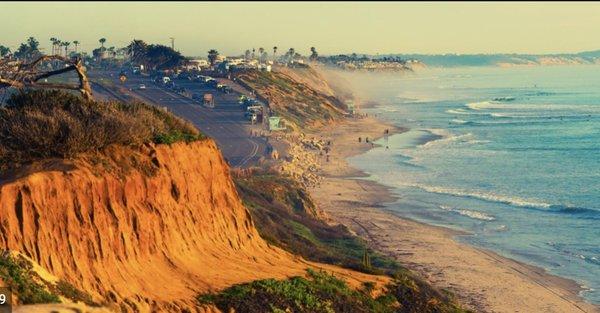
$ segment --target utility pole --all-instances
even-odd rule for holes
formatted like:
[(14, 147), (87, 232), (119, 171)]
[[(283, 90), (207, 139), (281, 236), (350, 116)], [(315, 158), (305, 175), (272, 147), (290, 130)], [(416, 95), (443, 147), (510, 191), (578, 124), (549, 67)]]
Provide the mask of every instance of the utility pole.
[(175, 50), (174, 47), (175, 38), (174, 37), (170, 37), (171, 43), (171, 47), (174, 51)]

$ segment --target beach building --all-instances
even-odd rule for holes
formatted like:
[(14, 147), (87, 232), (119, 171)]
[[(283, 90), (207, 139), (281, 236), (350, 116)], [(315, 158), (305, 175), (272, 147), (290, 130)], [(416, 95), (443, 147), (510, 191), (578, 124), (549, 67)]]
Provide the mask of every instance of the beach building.
[(346, 100), (345, 103), (348, 109), (348, 112), (353, 115), (356, 113), (356, 108), (353, 100)]
[(273, 131), (284, 130), (286, 129), (285, 124), (284, 124), (282, 119), (278, 116), (272, 116), (268, 118), (268, 122), (269, 130)]
[(228, 61), (230, 65), (234, 65), (237, 66), (245, 63), (246, 62), (244, 58), (234, 57), (227, 57), (227, 61)]
[(204, 59), (194, 59), (188, 61), (186, 67), (189, 70), (202, 70), (203, 68), (207, 68), (209, 67), (209, 63), (208, 60)]

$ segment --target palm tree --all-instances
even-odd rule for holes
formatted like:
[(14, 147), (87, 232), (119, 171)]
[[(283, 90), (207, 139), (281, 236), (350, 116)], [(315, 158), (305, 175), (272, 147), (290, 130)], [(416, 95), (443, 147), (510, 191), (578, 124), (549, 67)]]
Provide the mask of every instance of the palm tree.
[(138, 40), (134, 39), (127, 47), (127, 52), (132, 62), (136, 63), (140, 63), (140, 65), (144, 65), (144, 67), (147, 67), (146, 59), (146, 55), (148, 47), (148, 45), (142, 40)]
[(260, 63), (262, 63), (266, 62), (266, 59), (263, 59), (264, 54), (265, 50), (264, 48), (260, 47), (259, 46), (258, 52), (259, 50), (258, 58)]
[(0, 57), (3, 57), (7, 55), (11, 52), (10, 48), (6, 47), (7, 46), (0, 45)]
[(78, 51), (78, 46), (80, 42), (78, 40), (74, 40), (73, 43), (75, 46), (75, 53), (79, 52)]
[(52, 55), (56, 54), (55, 53), (56, 43), (57, 39), (55, 37), (51, 37), (50, 40), (52, 44)]
[(310, 58), (311, 61), (316, 61), (318, 57), (318, 54), (315, 47), (311, 47), (310, 49), (311, 53)]
[(71, 43), (69, 42), (63, 42), (63, 44), (65, 51), (65, 57), (68, 57), (68, 47), (69, 47)]
[(106, 38), (100, 38), (99, 41), (101, 44), (102, 50), (104, 50), (104, 43), (107, 41)]
[(213, 49), (212, 49), (208, 51), (208, 59), (211, 65), (211, 68), (215, 64), (219, 54), (217, 50)]

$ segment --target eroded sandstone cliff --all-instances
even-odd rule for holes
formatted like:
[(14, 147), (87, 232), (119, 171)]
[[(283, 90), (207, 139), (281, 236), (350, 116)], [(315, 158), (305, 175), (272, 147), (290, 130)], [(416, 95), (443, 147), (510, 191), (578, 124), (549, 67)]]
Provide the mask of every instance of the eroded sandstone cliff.
[[(5, 175), (0, 179), (0, 249), (22, 253), (57, 277), (90, 294), (97, 302), (127, 310), (154, 311), (200, 310), (193, 299), (200, 292), (213, 291), (238, 283), (269, 277), (281, 278), (293, 275), (302, 275), (307, 267), (314, 266), (280, 249), (268, 245), (258, 234), (247, 210), (240, 201), (230, 176), (229, 169), (214, 142), (207, 140), (169, 145), (147, 145), (141, 150), (114, 146), (101, 153), (87, 154), (72, 160), (47, 160)], [(326, 267), (352, 279), (365, 280), (368, 276)]]

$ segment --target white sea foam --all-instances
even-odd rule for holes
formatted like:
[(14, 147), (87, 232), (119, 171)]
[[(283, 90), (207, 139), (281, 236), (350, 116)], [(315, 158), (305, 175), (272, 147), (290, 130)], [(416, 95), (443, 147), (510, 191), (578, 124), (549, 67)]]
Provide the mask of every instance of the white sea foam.
[(456, 124), (460, 124), (460, 125), (469, 123), (469, 122), (464, 120), (458, 119), (453, 119), (449, 122)]
[(467, 103), (466, 106), (466, 107), (472, 110), (476, 110), (477, 111), (485, 109), (496, 108), (497, 106), (498, 105), (494, 105), (492, 102), (488, 101), (484, 101), (480, 102)]
[(508, 110), (520, 112), (532, 111), (536, 112), (563, 111), (572, 113), (576, 112), (579, 114), (595, 114), (600, 113), (600, 106), (596, 105), (574, 104), (534, 103), (499, 102), (499, 101), (483, 101), (479, 102), (466, 103), (465, 106), (468, 110), (476, 112), (478, 111), (501, 110)]
[(467, 191), (453, 188), (448, 188), (418, 184), (410, 184), (406, 186), (422, 189), (428, 192), (464, 197), (474, 198), (487, 201), (507, 204), (520, 207), (543, 208), (547, 209), (551, 207), (551, 204), (532, 199), (527, 199), (511, 196), (500, 195), (488, 192)]
[(494, 221), (495, 217), (492, 216), (482, 212), (471, 210), (455, 208), (450, 207), (441, 205), (440, 208), (446, 211), (457, 213), (457, 214), (468, 217), (473, 219), (487, 221)]
[(443, 146), (452, 144), (457, 143), (472, 143), (476, 141), (473, 134), (469, 133), (457, 135), (450, 132), (444, 129), (428, 129), (426, 130), (432, 134), (441, 137), (435, 140), (429, 141), (418, 147), (425, 148), (429, 148), (436, 147), (441, 145)]
[(449, 109), (445, 111), (446, 113), (453, 114), (465, 115), (472, 114), (471, 112), (468, 112), (463, 109), (459, 109), (461, 108), (457, 109)]

